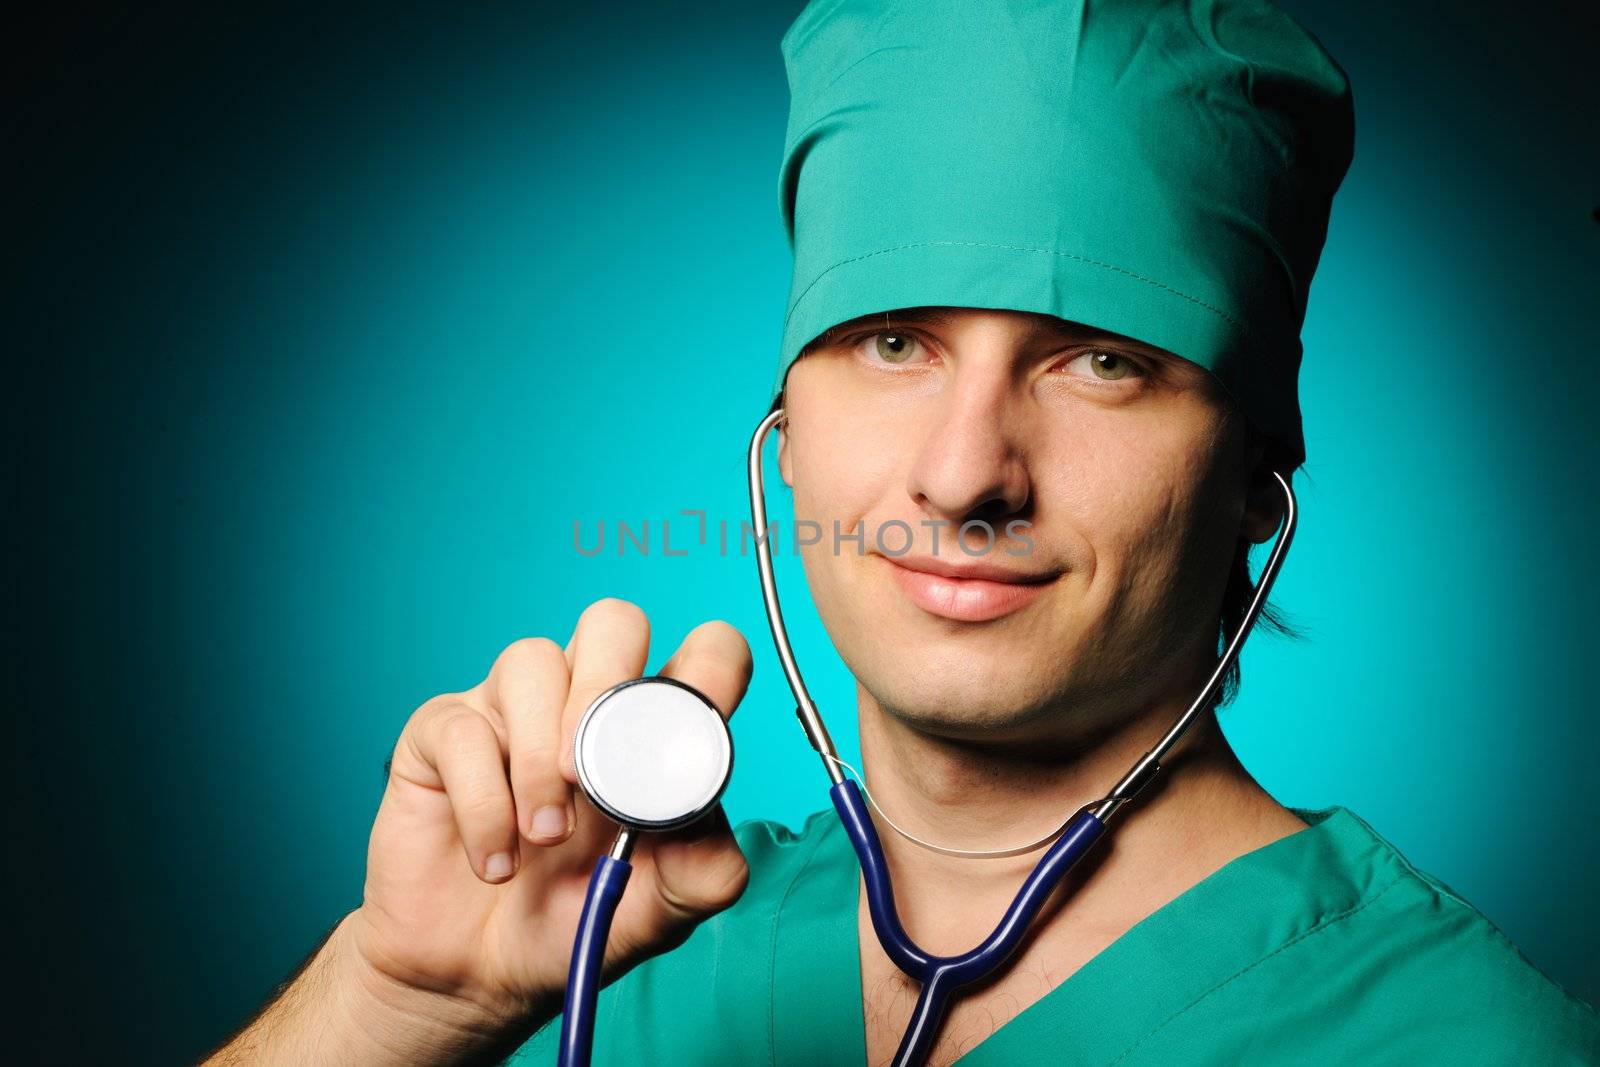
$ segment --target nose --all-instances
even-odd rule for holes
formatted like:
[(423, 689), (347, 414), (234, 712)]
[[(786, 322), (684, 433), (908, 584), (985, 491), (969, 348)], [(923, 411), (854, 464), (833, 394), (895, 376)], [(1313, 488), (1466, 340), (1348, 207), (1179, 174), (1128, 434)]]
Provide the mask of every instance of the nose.
[(969, 366), (960, 369), (935, 401), (914, 463), (908, 475), (907, 491), (920, 509), (931, 518), (957, 524), (980, 519), (992, 523), (1018, 515), (1029, 503), (1031, 488), (1026, 463), (1016, 441), (1022, 414), (1012, 396), (1009, 377), (997, 368), (976, 368)]

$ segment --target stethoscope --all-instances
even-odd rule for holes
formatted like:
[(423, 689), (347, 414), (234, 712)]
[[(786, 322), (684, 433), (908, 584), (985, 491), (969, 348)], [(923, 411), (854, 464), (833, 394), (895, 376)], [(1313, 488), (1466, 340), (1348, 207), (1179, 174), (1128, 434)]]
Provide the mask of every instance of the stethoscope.
[[(922, 988), (893, 1061), (894, 1067), (915, 1067), (925, 1062), (948, 1004), (959, 990), (996, 972), (1014, 952), (1051, 893), (1106, 832), (1110, 820), (1157, 776), (1163, 759), (1207, 708), (1257, 619), (1296, 531), (1297, 501), (1287, 479), (1272, 471), (1286, 504), (1283, 521), (1243, 619), (1201, 692), (1153, 747), (1141, 756), (1108, 794), (1079, 808), (1060, 829), (1033, 843), (989, 852), (944, 848), (903, 831), (877, 806), (840, 757), (801, 676), (782, 616), (770, 544), (763, 475), (763, 445), (770, 431), (784, 420), (783, 409), (775, 409), (760, 423), (749, 445), (748, 472), (754, 539), (765, 609), (777, 653), (796, 703), (796, 716), (831, 780), (830, 797), (862, 867), (872, 925), (887, 956)], [(563, 1065), (587, 1064), (592, 1042), (594, 1012), (607, 931), (631, 869), (627, 862), (637, 831), (682, 827), (706, 813), (719, 799), (731, 771), (732, 747), (723, 717), (704, 695), (669, 678), (645, 678), (627, 681), (598, 696), (581, 718), (574, 745), (580, 783), (594, 804), (622, 827), (611, 850), (597, 862), (578, 928), (566, 994), (559, 1062)], [(947, 854), (976, 857), (1021, 854), (1054, 839), (991, 934), (973, 949), (955, 956), (930, 955), (914, 942), (900, 923), (882, 845), (868, 809), (869, 803), (892, 829), (923, 847)]]

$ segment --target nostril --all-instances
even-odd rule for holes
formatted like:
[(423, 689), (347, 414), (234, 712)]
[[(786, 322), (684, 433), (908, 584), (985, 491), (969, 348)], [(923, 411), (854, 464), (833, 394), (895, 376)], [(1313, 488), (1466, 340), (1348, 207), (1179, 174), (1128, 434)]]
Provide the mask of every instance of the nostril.
[(1004, 520), (1025, 517), (1027, 498), (1015, 502), (999, 494), (983, 502), (970, 510), (968, 514), (968, 521), (982, 521), (992, 525), (997, 525)]
[(1008, 527), (1011, 522), (1025, 518), (1026, 508), (1014, 506), (1013, 502), (1001, 496), (995, 496), (968, 510), (960, 522), (956, 524), (961, 533), (961, 547), (966, 554), (980, 554), (993, 551), (996, 545), (1010, 536)]
[(1003, 517), (1011, 511), (1007, 502), (999, 497), (995, 497), (980, 504), (971, 511), (969, 518), (975, 520), (992, 521)]

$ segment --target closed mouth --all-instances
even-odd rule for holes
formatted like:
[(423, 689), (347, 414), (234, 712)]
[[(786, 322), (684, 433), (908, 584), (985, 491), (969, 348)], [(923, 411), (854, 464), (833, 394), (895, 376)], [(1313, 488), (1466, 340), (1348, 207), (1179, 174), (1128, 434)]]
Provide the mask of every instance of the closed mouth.
[(943, 560), (936, 557), (884, 557), (896, 582), (913, 604), (928, 614), (952, 621), (973, 623), (993, 621), (1018, 611), (1034, 601), (1062, 572), (1026, 572), (979, 560)]

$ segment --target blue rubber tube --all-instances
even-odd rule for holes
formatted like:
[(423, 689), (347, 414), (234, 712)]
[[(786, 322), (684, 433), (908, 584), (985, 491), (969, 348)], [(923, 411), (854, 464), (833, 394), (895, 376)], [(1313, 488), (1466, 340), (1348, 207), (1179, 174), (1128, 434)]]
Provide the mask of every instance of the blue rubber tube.
[(870, 916), (885, 953), (909, 976), (922, 983), (921, 993), (892, 1064), (896, 1067), (918, 1067), (926, 1061), (948, 1003), (956, 991), (993, 973), (1015, 952), (1041, 908), (1061, 880), (1104, 834), (1106, 825), (1087, 810), (1079, 813), (1041, 858), (993, 932), (978, 947), (957, 956), (941, 957), (924, 952), (906, 933), (898, 916), (888, 869), (878, 834), (856, 783), (845, 780), (829, 792), (860, 862), (867, 887)]
[(587, 1067), (591, 1056), (597, 999), (609, 930), (619, 901), (632, 871), (629, 862), (601, 855), (592, 874), (573, 947), (564, 1001), (563, 1020), (558, 1059), (559, 1067)]

